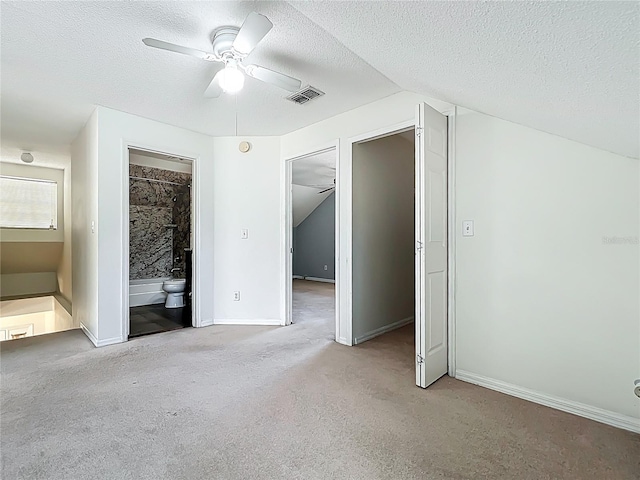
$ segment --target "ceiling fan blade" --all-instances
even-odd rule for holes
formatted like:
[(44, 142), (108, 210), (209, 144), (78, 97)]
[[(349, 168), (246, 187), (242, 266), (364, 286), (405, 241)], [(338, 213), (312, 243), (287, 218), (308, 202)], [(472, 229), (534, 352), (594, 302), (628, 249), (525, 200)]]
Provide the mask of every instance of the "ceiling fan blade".
[(317, 193), (320, 194), (321, 194), (335, 189), (335, 185), (334, 187), (331, 187)]
[(198, 58), (209, 61), (215, 61), (217, 60), (214, 54), (195, 49), (174, 44), (151, 38), (145, 38), (141, 41), (146, 45), (151, 47), (174, 52), (195, 57)]
[(204, 94), (205, 98), (217, 98), (221, 95), (223, 91), (219, 83), (219, 77), (221, 69), (214, 77), (207, 88)]
[(266, 16), (253, 12), (247, 16), (238, 33), (231, 47), (238, 53), (242, 55), (248, 55), (265, 36), (272, 29), (273, 25), (269, 19)]
[(249, 65), (244, 68), (247, 75), (267, 83), (274, 85), (290, 92), (295, 92), (300, 90), (302, 84), (300, 80), (278, 72), (256, 65)]

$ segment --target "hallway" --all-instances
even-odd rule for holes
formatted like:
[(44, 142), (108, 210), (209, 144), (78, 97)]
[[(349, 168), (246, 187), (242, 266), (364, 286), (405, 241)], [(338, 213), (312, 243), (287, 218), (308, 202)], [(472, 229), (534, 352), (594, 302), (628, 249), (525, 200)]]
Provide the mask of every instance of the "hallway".
[(321, 324), (326, 326), (332, 339), (334, 338), (335, 323), (335, 284), (331, 283), (293, 279), (293, 323), (298, 324), (313, 323), (319, 326)]

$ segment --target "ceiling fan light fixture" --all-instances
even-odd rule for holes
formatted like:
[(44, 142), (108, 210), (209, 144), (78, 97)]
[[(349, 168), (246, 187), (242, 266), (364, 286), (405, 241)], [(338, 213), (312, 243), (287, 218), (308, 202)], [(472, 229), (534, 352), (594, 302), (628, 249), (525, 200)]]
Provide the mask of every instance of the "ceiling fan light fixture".
[(236, 66), (229, 63), (225, 67), (224, 69), (219, 72), (219, 85), (225, 93), (233, 94), (238, 92), (243, 89), (245, 77), (243, 73)]

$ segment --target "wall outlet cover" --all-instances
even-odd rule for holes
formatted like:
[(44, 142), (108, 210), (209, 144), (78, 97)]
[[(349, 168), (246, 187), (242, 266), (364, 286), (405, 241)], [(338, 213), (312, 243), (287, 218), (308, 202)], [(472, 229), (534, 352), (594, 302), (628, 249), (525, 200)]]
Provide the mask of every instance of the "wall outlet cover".
[(462, 227), (463, 231), (462, 232), (463, 236), (474, 236), (474, 221), (472, 220), (462, 221)]

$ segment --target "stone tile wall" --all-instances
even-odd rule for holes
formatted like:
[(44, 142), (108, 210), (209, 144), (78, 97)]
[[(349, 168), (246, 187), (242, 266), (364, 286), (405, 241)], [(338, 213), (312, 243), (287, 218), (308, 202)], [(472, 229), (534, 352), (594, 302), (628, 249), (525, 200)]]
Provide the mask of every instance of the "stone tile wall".
[(184, 278), (185, 266), (184, 248), (190, 248), (191, 226), (191, 175), (157, 168), (130, 165), (130, 176), (149, 179), (173, 182), (179, 185), (130, 178), (129, 184), (130, 190), (130, 279), (170, 277), (172, 268), (177, 267), (182, 269), (172, 275), (178, 278)]

